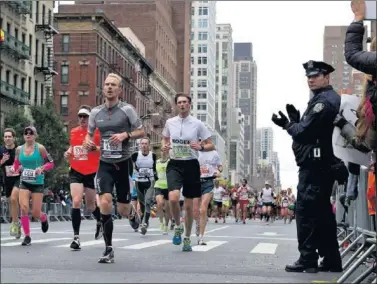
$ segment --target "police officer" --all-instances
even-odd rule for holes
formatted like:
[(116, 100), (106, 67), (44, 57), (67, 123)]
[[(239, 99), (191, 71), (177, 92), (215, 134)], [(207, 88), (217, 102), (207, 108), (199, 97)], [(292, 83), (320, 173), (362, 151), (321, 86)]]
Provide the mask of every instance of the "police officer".
[[(279, 110), (280, 117), (273, 113), (272, 122), (284, 129), (292, 136), (293, 142), (292, 146), (299, 172), (299, 181), (297, 189), (296, 220), (300, 257), (294, 264), (285, 266), (286, 272), (304, 272), (313, 273), (321, 271), (341, 272), (342, 267), (337, 238), (336, 220), (331, 207), (330, 198), (334, 181), (334, 175), (331, 171), (335, 161), (332, 146), (332, 135), (334, 127), (333, 121), (339, 112), (341, 99), (329, 83), (329, 74), (336, 70), (331, 66), (323, 62), (310, 61), (302, 65), (306, 71), (308, 85), (313, 95), (301, 120), (299, 111), (292, 105), (286, 106), (289, 119)], [(318, 255), (324, 258), (318, 267)]]

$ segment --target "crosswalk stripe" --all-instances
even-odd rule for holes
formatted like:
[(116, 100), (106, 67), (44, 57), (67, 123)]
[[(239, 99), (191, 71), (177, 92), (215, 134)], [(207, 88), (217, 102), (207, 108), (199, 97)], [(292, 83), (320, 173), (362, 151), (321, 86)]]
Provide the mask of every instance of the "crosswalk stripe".
[(279, 244), (271, 243), (258, 243), (253, 249), (250, 253), (267, 254), (275, 254), (276, 249), (278, 245)]
[(228, 243), (228, 241), (209, 241), (205, 243), (208, 245), (204, 246), (200, 245), (194, 246), (192, 248), (193, 251), (200, 252), (205, 252), (222, 245), (226, 243)]
[[(100, 244), (104, 244), (104, 240), (102, 239), (98, 240), (95, 240), (83, 242), (80, 242), (80, 246), (83, 247), (92, 246)], [(112, 243), (113, 242), (127, 241), (129, 239), (112, 239)], [(70, 243), (66, 244), (57, 246), (53, 246), (58, 248), (65, 247), (70, 247)]]
[(2, 236), (0, 240), (2, 241), (13, 240), (16, 238), (14, 237), (5, 237), (4, 239)]
[(151, 247), (157, 246), (173, 242), (170, 240), (155, 240), (157, 241), (145, 242), (133, 245), (122, 247), (119, 248), (126, 249), (131, 249), (138, 250)]
[[(41, 243), (45, 243), (49, 242), (58, 241), (68, 240), (72, 238), (52, 238), (50, 239), (44, 239), (36, 240), (32, 240), (31, 244)], [(1, 244), (2, 247), (21, 246), (21, 242), (19, 241), (17, 242), (12, 242)]]

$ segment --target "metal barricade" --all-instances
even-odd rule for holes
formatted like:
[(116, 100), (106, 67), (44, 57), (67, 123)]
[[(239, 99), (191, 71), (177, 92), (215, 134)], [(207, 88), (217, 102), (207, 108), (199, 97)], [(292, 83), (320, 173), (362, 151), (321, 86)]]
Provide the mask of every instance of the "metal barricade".
[(10, 221), (10, 215), (9, 204), (8, 200), (1, 200), (0, 218), (0, 222), (3, 223), (9, 223)]
[[(368, 177), (368, 173), (367, 168), (361, 167), (359, 179), (359, 194), (356, 200), (351, 202), (351, 206), (349, 208), (347, 220), (349, 227), (346, 226), (347, 235), (345, 239), (352, 242), (341, 254), (342, 258), (347, 257), (343, 267), (344, 271), (341, 277), (337, 281), (337, 283), (342, 283), (349, 282), (349, 278), (357, 271), (359, 272), (361, 267), (369, 257), (373, 256), (373, 265), (362, 271), (351, 283), (360, 283), (368, 277), (372, 272), (376, 273), (376, 255), (375, 253), (377, 244), (376, 243), (376, 232), (371, 230), (373, 229), (370, 217), (368, 213), (367, 199)], [(339, 202), (338, 212), (339, 207), (342, 207)], [(354, 252), (349, 257), (350, 252)], [(337, 214), (338, 219), (340, 215)]]

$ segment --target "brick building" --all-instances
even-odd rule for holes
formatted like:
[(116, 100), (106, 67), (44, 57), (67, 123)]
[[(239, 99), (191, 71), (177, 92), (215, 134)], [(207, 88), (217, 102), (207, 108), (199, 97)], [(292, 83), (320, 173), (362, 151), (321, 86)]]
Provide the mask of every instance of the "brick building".
[(123, 94), (121, 99), (134, 105), (140, 117), (153, 113), (161, 114), (143, 121), (146, 131), (153, 143), (158, 143), (161, 139), (161, 127), (171, 111), (172, 94), (167, 95), (153, 86), (156, 84), (151, 84), (155, 77), (153, 69), (145, 59), (104, 14), (72, 14), (66, 13), (64, 14), (55, 14), (55, 21), (60, 33), (55, 39), (54, 46), (56, 64), (59, 75), (55, 77), (54, 86), (54, 95), (58, 110), (63, 117), (67, 130), (77, 125), (77, 109), (82, 104), (93, 106), (103, 103), (103, 83), (107, 75), (112, 72), (116, 73), (122, 77), (123, 87)]
[(119, 28), (127, 27), (131, 28), (141, 42), (145, 45), (146, 51), (146, 58), (157, 72), (172, 86), (175, 91), (180, 92), (190, 93), (190, 51), (191, 17), (191, 0), (177, 0), (173, 1), (163, 0), (111, 1), (111, 0), (98, 1), (94, 0), (82, 0), (73, 5), (59, 5), (59, 13), (91, 13), (102, 12)]

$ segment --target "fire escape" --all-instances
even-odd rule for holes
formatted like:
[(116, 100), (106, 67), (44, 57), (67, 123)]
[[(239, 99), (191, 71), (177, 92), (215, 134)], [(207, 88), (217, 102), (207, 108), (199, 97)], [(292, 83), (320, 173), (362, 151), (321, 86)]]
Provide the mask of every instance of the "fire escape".
[(42, 73), (44, 77), (45, 83), (45, 92), (46, 96), (52, 96), (52, 89), (53, 79), (52, 81), (53, 76), (58, 75), (58, 73), (56, 70), (56, 65), (54, 60), (53, 43), (53, 37), (59, 33), (53, 26), (53, 18), (51, 10), (48, 15), (47, 21), (43, 15), (42, 19), (42, 24), (35, 24), (35, 33), (42, 32), (44, 36), (46, 50), (42, 51), (43, 52), (42, 57), (43, 59), (40, 65), (37, 65), (34, 70), (35, 74)]
[[(0, 52), (2, 56), (6, 56), (12, 60), (17, 66), (23, 60), (30, 59), (30, 47), (25, 44), (25, 42), (21, 41), (17, 38), (9, 33), (10, 31), (1, 30), (0, 43)], [(29, 104), (29, 94), (24, 90), (14, 85), (10, 84), (8, 76), (5, 81), (1, 80), (0, 83), (0, 93), (5, 99), (11, 103), (16, 105), (21, 104)], [(25, 18), (24, 14), (29, 14), (31, 11), (31, 1), (25, 1), (19, 0), (17, 1), (8, 1), (0, 2), (0, 5), (7, 5), (9, 9), (13, 10), (14, 13), (23, 18)]]

